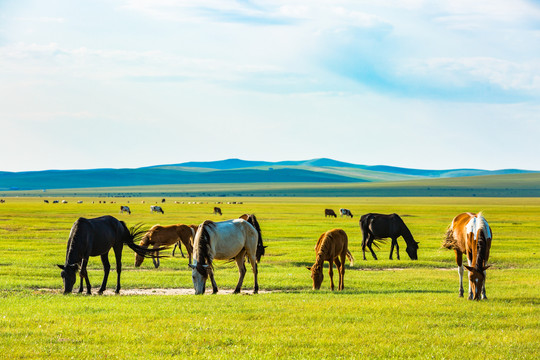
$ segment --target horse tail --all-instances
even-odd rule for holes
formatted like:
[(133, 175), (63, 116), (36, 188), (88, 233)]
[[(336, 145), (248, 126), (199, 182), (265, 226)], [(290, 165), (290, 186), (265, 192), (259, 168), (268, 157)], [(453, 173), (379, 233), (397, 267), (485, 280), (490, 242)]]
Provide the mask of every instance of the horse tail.
[(258, 240), (257, 244), (256, 257), (257, 263), (260, 262), (261, 257), (265, 254), (265, 250), (266, 246), (263, 245), (262, 233), (261, 232), (260, 226), (255, 215), (253, 214), (249, 214), (247, 218), (247, 222), (251, 224), (256, 230), (258, 234)]
[(347, 249), (346, 255), (349, 261), (350, 261), (350, 265), (351, 267), (354, 266), (354, 258), (351, 252)]
[[(139, 223), (127, 229), (129, 234), (123, 238), (123, 243), (125, 244), (136, 253), (141, 256), (146, 257), (150, 257), (155, 256), (158, 252), (166, 249), (166, 247), (153, 248), (153, 249), (143, 247), (143, 246), (135, 244), (135, 242), (139, 242), (148, 232), (148, 228), (141, 223)], [(160, 255), (160, 258), (166, 256)]]
[(452, 250), (458, 249), (457, 248), (457, 240), (454, 236), (454, 232), (452, 224), (448, 227), (448, 228), (443, 241), (442, 247)]

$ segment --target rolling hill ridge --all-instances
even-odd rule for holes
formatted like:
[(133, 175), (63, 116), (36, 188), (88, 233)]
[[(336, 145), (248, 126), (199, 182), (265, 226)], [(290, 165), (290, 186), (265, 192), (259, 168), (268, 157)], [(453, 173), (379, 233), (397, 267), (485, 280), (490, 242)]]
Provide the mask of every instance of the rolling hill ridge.
[(475, 169), (424, 170), (387, 166), (372, 166), (347, 163), (325, 158), (311, 160), (272, 162), (235, 159), (207, 162), (191, 162), (127, 169), (52, 170), (24, 172), (0, 172), (0, 191), (19, 190), (64, 189), (107, 187), (196, 184), (280, 183), (376, 183), (473, 176), (532, 173), (533, 171), (510, 169), (494, 171)]

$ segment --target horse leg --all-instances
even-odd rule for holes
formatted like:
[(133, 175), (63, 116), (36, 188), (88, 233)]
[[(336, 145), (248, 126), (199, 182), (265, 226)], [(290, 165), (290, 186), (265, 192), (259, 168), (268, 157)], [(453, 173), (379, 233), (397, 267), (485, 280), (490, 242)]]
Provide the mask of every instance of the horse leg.
[(157, 257), (157, 261), (155, 256), (159, 256), (159, 252), (156, 252), (152, 254), (152, 257), (153, 263), (156, 269), (157, 268), (158, 268), (160, 264), (159, 261), (159, 257)]
[(462, 252), (458, 250), (455, 250), (456, 260), (457, 266), (458, 264), (459, 284), (459, 297), (463, 297), (464, 293), (463, 284), (463, 276), (464, 270), (463, 263)]
[(174, 258), (174, 254), (177, 247), (179, 247), (179, 242), (175, 243), (175, 244), (173, 248), (172, 255)]
[[(469, 286), (468, 299), (471, 300), (473, 300), (473, 294), (471, 285), (471, 281), (470, 278), (471, 274), (469, 271), (469, 282), (468, 280)], [(467, 253), (467, 257), (468, 265), (471, 266), (472, 266), (472, 252), (468, 252), (470, 253)]]
[(91, 287), (88, 276), (87, 271), (88, 258), (83, 258), (80, 273), (81, 278), (81, 282), (79, 290), (79, 294), (83, 292), (83, 279), (85, 280), (87, 288), (87, 294), (91, 296)]
[(395, 242), (393, 238), (391, 240), (391, 248), (389, 258), (391, 260), (393, 260), (392, 256), (395, 244)]
[(333, 265), (334, 263), (332, 259), (330, 259), (329, 261), (328, 259), (329, 265), (329, 276), (331, 283), (331, 290), (334, 291), (335, 286), (334, 288), (333, 275)]
[(393, 239), (393, 242), (395, 245), (397, 260), (400, 260), (399, 251), (399, 246), (397, 241), (397, 237), (396, 239)]
[(242, 284), (246, 273), (245, 260), (245, 251), (242, 251), (241, 253), (237, 255), (235, 259), (236, 261), (239, 272), (239, 277), (237, 285), (234, 292), (236, 294), (240, 293)]
[(104, 269), (104, 276), (101, 287), (100, 288), (98, 292), (99, 295), (103, 294), (104, 290), (105, 291), (108, 278), (110, 270), (110, 263), (108, 259), (108, 253), (101, 255), (101, 259)]
[(185, 256), (182, 250), (181, 242), (180, 239), (177, 243), (178, 246), (180, 250), (181, 254), (182, 257), (185, 258)]
[(370, 238), (368, 241), (367, 245), (369, 249), (370, 250), (372, 255), (375, 260), (378, 260), (376, 255), (372, 248), (372, 244), (374, 240), (374, 238)]
[(217, 285), (214, 278), (213, 270), (209, 269), (208, 272), (209, 272), (209, 276), (211, 281), (213, 290), (213, 294), (216, 294), (218, 291)]
[(117, 283), (115, 291), (116, 294), (119, 294), (121, 288), (121, 284), (120, 280), (121, 276), (122, 260), (121, 262), (122, 255), (123, 243), (120, 243), (119, 246), (115, 246), (114, 249), (115, 256), (116, 262), (117, 279)]
[(363, 256), (363, 260), (367, 260), (365, 254), (366, 247), (368, 239), (368, 235), (363, 232), (362, 248)]
[(485, 286), (486, 288), (486, 273), (485, 271), (483, 272), (484, 276), (484, 283), (482, 289), (481, 299), (486, 300), (487, 300), (486, 291)]
[(344, 267), (345, 261), (344, 256), (341, 260), (341, 262), (339, 258), (335, 258), (335, 262), (337, 270), (338, 270), (339, 280), (338, 290), (343, 290), (343, 283)]

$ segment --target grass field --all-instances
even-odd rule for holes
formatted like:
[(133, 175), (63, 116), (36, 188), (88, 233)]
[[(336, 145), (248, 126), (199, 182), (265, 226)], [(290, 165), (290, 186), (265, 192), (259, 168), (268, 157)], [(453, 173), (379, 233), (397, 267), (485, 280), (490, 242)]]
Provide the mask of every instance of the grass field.
[[(8, 198), (0, 207), (0, 359), (76, 358), (151, 359), (198, 357), (217, 358), (269, 358), (315, 359), (324, 358), (435, 358), (536, 359), (540, 350), (540, 198), (224, 198), (167, 198), (164, 215), (149, 213), (149, 206), (162, 198), (109, 198), (104, 205), (104, 198), (67, 198), (69, 204), (45, 204), (41, 198)], [(148, 224), (199, 223), (206, 219), (218, 220), (236, 217), (246, 212), (256, 213), (260, 222), (267, 251), (259, 266), (259, 284), (263, 293), (252, 296), (253, 277), (248, 267), (242, 295), (219, 294), (214, 296), (167, 295), (92, 296), (78, 295), (62, 296), (60, 272), (56, 265), (64, 262), (68, 235), (72, 224), (79, 216), (92, 217), (110, 214), (132, 225), (139, 222)], [(474, 302), (458, 298), (458, 278), (453, 253), (440, 247), (447, 225), (460, 211), (483, 211), (494, 233), (487, 283), (488, 301)], [(389, 242), (376, 251), (380, 260), (362, 260), (358, 216), (366, 212), (399, 213), (420, 243), (419, 261), (409, 261), (401, 238), (401, 260), (388, 260)], [(309, 271), (304, 267), (314, 263), (314, 244), (321, 232), (338, 227), (344, 229), (349, 236), (350, 249), (356, 260), (352, 268), (347, 265), (344, 292), (330, 292), (327, 272), (320, 292), (312, 292)], [(191, 272), (185, 259), (178, 256), (161, 259), (161, 268), (155, 269), (147, 259), (141, 269), (134, 269), (134, 254), (125, 246), (123, 260), (122, 289), (131, 289), (192, 289)], [(221, 290), (234, 288), (238, 277), (236, 266), (231, 263), (217, 262), (216, 280)], [(96, 294), (103, 275), (100, 259), (90, 258), (89, 275)], [(337, 211), (341, 206), (351, 209), (355, 218), (324, 218), (324, 207)], [(215, 201), (240, 201), (244, 204), (221, 204), (223, 218), (211, 214)], [(133, 215), (119, 214), (120, 204), (130, 205)], [(112, 270), (107, 288), (114, 289), (117, 275)], [(114, 257), (109, 257), (114, 270)]]

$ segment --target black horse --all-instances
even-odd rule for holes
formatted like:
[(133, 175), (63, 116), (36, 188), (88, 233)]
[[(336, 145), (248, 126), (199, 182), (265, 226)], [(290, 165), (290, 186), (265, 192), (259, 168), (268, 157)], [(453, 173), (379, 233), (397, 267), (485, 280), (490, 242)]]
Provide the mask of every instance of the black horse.
[(134, 244), (148, 231), (139, 224), (128, 229), (125, 223), (111, 216), (103, 216), (91, 219), (81, 218), (77, 219), (73, 225), (68, 239), (65, 265), (57, 265), (62, 270), (61, 274), (64, 284), (64, 294), (71, 293), (76, 280), (76, 272), (80, 272), (80, 282), (79, 293), (83, 293), (83, 278), (86, 282), (87, 294), (91, 294), (91, 287), (86, 269), (90, 256), (101, 256), (104, 269), (104, 278), (98, 294), (102, 294), (106, 288), (110, 267), (108, 256), (111, 247), (115, 252), (117, 276), (116, 293), (118, 294), (120, 290), (121, 260), (123, 245), (126, 244), (138, 254), (147, 257), (159, 249), (146, 249)]
[[(399, 261), (399, 247), (397, 242), (397, 238), (402, 236), (407, 245), (406, 251), (412, 260), (417, 260), (417, 256), (418, 242), (415, 241), (411, 233), (399, 215), (395, 214), (386, 215), (373, 213), (369, 213), (362, 216), (359, 223), (363, 234), (362, 248), (364, 261), (366, 260), (365, 251), (366, 246), (369, 248), (375, 260), (378, 260), (372, 248), (373, 241), (389, 238), (392, 239), (390, 254), (390, 259), (392, 259), (392, 255), (395, 245), (396, 249), (397, 258)], [(378, 247), (377, 242), (374, 244)]]

